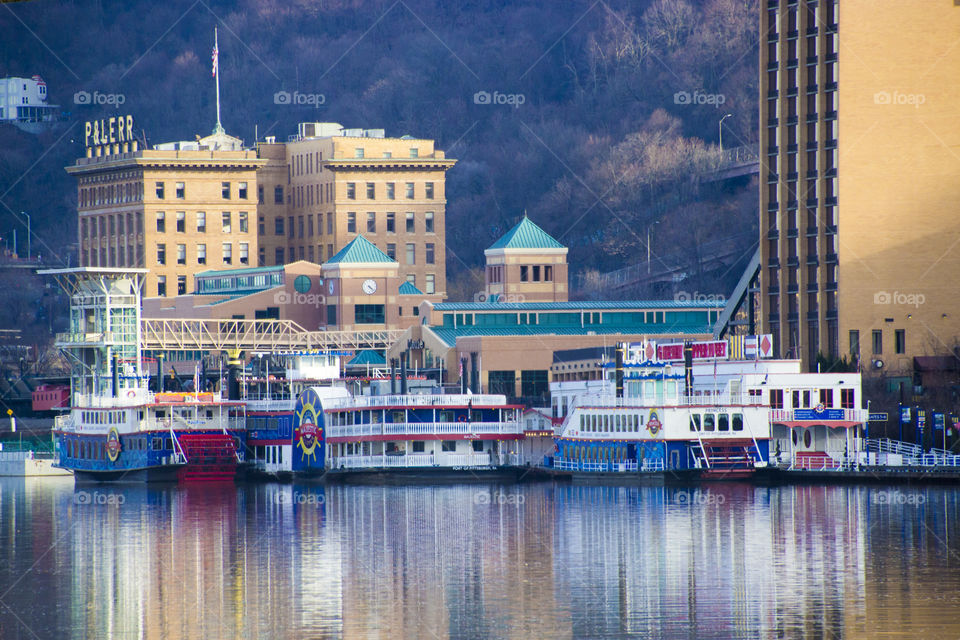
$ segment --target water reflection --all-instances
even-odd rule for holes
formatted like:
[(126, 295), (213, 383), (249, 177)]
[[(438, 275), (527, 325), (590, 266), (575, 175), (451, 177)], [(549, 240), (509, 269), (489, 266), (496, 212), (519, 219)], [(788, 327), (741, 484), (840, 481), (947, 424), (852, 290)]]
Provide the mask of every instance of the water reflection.
[(533, 485), (358, 487), (303, 485), (206, 486), (185, 488), (73, 486), (71, 479), (0, 479), (0, 638), (69, 637), (203, 638), (218, 637), (433, 637), (446, 638), (717, 637), (957, 637), (960, 629), (951, 612), (960, 595), (960, 502), (952, 488), (834, 486), (766, 488), (743, 484), (715, 484), (692, 489)]

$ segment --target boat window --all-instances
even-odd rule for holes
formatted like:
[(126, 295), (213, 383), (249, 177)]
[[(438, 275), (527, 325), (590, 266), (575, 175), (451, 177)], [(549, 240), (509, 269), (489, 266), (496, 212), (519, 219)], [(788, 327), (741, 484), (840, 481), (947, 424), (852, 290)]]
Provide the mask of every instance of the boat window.
[(414, 441), (412, 444), (412, 451), (415, 453), (425, 453), (425, 441)]
[(739, 413), (735, 413), (732, 417), (732, 423), (733, 431), (743, 431), (743, 414)]
[(405, 422), (405, 411), (393, 411), (393, 416), (392, 421), (395, 423), (400, 423)]
[(474, 440), (472, 443), (472, 447), (474, 452), (483, 452), (483, 441), (479, 440)]
[(456, 452), (456, 441), (446, 440), (442, 441), (442, 445), (441, 450), (444, 452)]
[(701, 414), (691, 414), (690, 419), (690, 431), (701, 431)]
[(729, 415), (724, 413), (718, 415), (718, 431), (729, 431)]
[(709, 413), (704, 415), (704, 423), (703, 423), (705, 431), (715, 431), (715, 415)]
[(609, 431), (610, 429), (610, 416), (608, 415), (604, 415), (603, 418), (603, 425), (604, 431)]
[(804, 432), (804, 447), (809, 448), (811, 447), (812, 439), (811, 429), (806, 429)]

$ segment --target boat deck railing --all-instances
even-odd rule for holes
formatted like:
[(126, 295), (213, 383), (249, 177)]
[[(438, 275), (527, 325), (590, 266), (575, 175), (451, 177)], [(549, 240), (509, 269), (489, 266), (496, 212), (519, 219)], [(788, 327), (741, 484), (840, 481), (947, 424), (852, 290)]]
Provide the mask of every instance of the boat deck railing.
[[(599, 472), (635, 472), (639, 469), (637, 460), (629, 460), (620, 462), (602, 461), (589, 461), (571, 460), (559, 457), (554, 457), (553, 468), (564, 471)], [(645, 460), (643, 466), (643, 471), (663, 470), (663, 461)], [(658, 461), (660, 466), (655, 466)]]
[(351, 409), (377, 407), (457, 406), (489, 406), (506, 405), (506, 396), (496, 394), (412, 394), (400, 395), (355, 396), (343, 398), (332, 398), (324, 401), (325, 407), (330, 409), (347, 408)]
[(429, 454), (425, 453), (396, 455), (381, 454), (377, 455), (333, 457), (331, 461), (331, 468), (338, 469), (378, 468), (437, 467), (487, 467), (493, 464), (490, 453), (481, 453), (459, 454), (447, 453)]
[(373, 423), (350, 425), (332, 425), (327, 427), (327, 437), (346, 437), (384, 435), (395, 435), (399, 436), (410, 435), (444, 434), (457, 435), (482, 434), (506, 434), (511, 435), (523, 433), (523, 425), (520, 421), (498, 422), (415, 422)]
[(577, 396), (574, 400), (574, 405), (583, 408), (658, 408), (708, 406), (726, 407), (731, 406), (754, 406), (758, 407), (767, 406), (765, 399), (761, 396), (753, 395), (746, 393), (718, 393), (716, 394), (707, 394), (672, 396), (664, 394), (658, 394), (651, 396), (618, 398), (607, 395), (593, 394), (585, 394)]
[(900, 455), (912, 458), (918, 458), (924, 454), (922, 447), (918, 445), (888, 438), (869, 438), (865, 440), (865, 450), (874, 453), (883, 453)]

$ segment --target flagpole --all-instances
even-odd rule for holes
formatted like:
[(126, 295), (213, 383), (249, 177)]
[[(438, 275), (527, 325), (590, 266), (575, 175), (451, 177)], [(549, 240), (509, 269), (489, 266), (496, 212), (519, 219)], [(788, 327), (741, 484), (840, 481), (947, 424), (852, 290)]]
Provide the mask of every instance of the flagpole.
[(216, 83), (216, 118), (217, 116), (216, 127), (214, 133), (219, 133), (223, 132), (220, 115), (220, 98), (219, 75), (219, 61), (218, 38), (217, 28), (215, 25), (215, 44), (213, 54), (213, 73)]

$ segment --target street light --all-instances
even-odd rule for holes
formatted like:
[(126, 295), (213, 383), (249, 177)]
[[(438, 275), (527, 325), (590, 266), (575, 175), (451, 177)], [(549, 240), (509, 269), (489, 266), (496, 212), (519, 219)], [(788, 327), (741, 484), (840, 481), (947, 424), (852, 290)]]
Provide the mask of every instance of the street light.
[(648, 226), (647, 233), (647, 243), (646, 241), (648, 276), (651, 271), (650, 261), (651, 263), (651, 252), (650, 243), (651, 233), (652, 227), (661, 222), (659, 220)]
[(723, 151), (722, 134), (722, 127), (723, 121), (727, 118), (732, 116), (732, 113), (727, 113), (720, 119), (719, 124), (719, 147), (721, 152)]
[(28, 237), (27, 235), (28, 245), (28, 252), (27, 258), (28, 263), (32, 254), (31, 235), (31, 219), (30, 215), (22, 211), (21, 214), (27, 218), (27, 229)]

